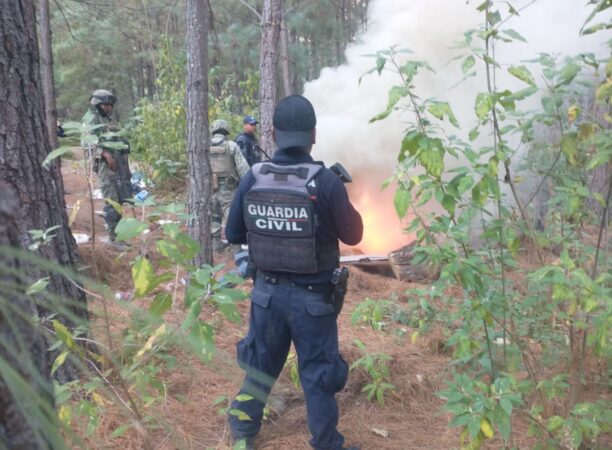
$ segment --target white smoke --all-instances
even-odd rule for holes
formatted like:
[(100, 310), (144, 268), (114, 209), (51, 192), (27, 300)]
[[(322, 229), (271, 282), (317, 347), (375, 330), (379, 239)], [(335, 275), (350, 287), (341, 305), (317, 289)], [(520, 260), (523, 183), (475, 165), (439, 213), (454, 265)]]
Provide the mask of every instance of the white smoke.
[[(359, 86), (359, 77), (375, 65), (375, 60), (364, 56), (394, 46), (411, 49), (414, 53), (410, 58), (426, 60), (436, 70), (435, 74), (424, 73), (415, 79), (416, 93), (423, 98), (433, 97), (450, 103), (461, 125), (463, 137), (476, 123), (473, 107), (476, 94), (487, 90), (483, 75), (472, 78), (457, 86), (462, 77), (459, 61), (446, 64), (461, 51), (451, 49), (462, 39), (464, 32), (483, 22), (484, 15), (475, 8), (482, 2), (455, 0), (374, 0), (370, 2), (367, 32), (360, 36), (357, 44), (350, 45), (346, 51), (347, 63), (339, 67), (324, 69), (318, 79), (306, 84), (303, 94), (311, 100), (317, 113), (317, 142), (313, 151), (314, 159), (323, 159), (328, 165), (338, 160), (352, 172), (381, 171), (384, 179), (392, 174), (407, 122), (414, 119), (408, 115), (395, 112), (385, 120), (369, 124), (371, 118), (386, 108), (388, 89), (399, 81), (396, 75), (386, 71), (380, 77), (375, 73), (365, 76)], [(579, 37), (579, 31), (594, 6), (586, 6), (586, 0), (539, 0), (532, 4), (531, 0), (511, 1), (521, 16), (511, 18), (502, 28), (514, 29), (527, 39), (528, 44), (518, 42), (496, 47), (496, 57), (504, 67), (537, 57), (540, 52), (555, 54), (575, 54), (581, 52), (591, 52), (601, 55), (606, 55), (605, 32), (583, 37)], [(525, 88), (523, 83), (500, 70), (497, 79), (498, 87), (513, 89)], [(507, 7), (502, 6), (502, 12), (507, 12)]]

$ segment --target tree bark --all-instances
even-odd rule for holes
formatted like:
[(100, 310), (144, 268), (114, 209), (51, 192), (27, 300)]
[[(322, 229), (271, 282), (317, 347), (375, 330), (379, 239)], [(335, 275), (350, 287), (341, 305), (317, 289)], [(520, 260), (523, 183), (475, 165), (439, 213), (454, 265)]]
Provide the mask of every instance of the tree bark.
[(52, 149), (58, 148), (57, 125), (57, 113), (55, 101), (55, 93), (53, 67), (52, 42), (52, 34), (50, 22), (49, 0), (39, 0), (39, 11), (40, 33), (41, 50), (40, 54), (42, 87), (45, 107), (45, 112), (46, 126), (50, 144)]
[(277, 102), (277, 85), (276, 80), (278, 61), (278, 51), (277, 47), (280, 35), (280, 26), (282, 11), (282, 0), (264, 0), (262, 14), (262, 27), (260, 53), (260, 84), (259, 88), (260, 98), (260, 140), (262, 147), (268, 154), (272, 154), (275, 147), (272, 136), (272, 122), (274, 109)]
[[(51, 149), (55, 149), (59, 147), (59, 142), (57, 134), (57, 124), (58, 120), (56, 104), (56, 99), (52, 45), (52, 34), (50, 20), (49, 0), (39, 0), (39, 7), (40, 36), (41, 50), (40, 56), (41, 66), (41, 80), (45, 110), (45, 120), (47, 132)], [(56, 177), (63, 191), (63, 181), (61, 171), (61, 158), (57, 158), (50, 165), (56, 173)]]
[[(209, 13), (208, 18), (208, 28), (212, 34), (213, 44), (212, 67), (216, 67), (221, 65), (221, 51), (219, 39), (218, 34), (215, 28), (215, 21), (213, 9), (210, 0), (207, 0), (207, 5)], [(216, 77), (213, 84), (213, 98), (220, 99), (222, 95), (222, 86), (221, 81), (218, 76)]]
[[(44, 267), (40, 264), (29, 264), (27, 268), (28, 283), (49, 276), (46, 292), (52, 297), (46, 296), (44, 309), (39, 305), (36, 310), (41, 316), (51, 311), (58, 313), (61, 321), (70, 327), (87, 321), (87, 307), (85, 294), (67, 273), (77, 262), (78, 250), (68, 224), (65, 206), (63, 189), (56, 171), (43, 167), (42, 163), (50, 150), (44, 119), (44, 108), (39, 74), (34, 3), (27, 0), (0, 0), (0, 93), (0, 179), (17, 193), (19, 205), (16, 220), (16, 228), (22, 249), (26, 250), (34, 243), (29, 230), (45, 230), (56, 225), (55, 236), (48, 244), (39, 247), (37, 254), (53, 263), (53, 267)], [(68, 381), (76, 376), (76, 369), (70, 364), (66, 364), (56, 373), (59, 381)], [(48, 368), (52, 361), (46, 361)]]
[(291, 83), (290, 68), (289, 52), (288, 47), (288, 39), (285, 16), (285, 15), (281, 14), (280, 44), (281, 65), (282, 79), (283, 79), (284, 97), (293, 94)]
[(207, 14), (205, 0), (187, 0), (186, 6), (187, 22), (187, 80), (186, 84), (187, 106), (187, 141), (189, 170), (188, 193), (188, 203), (189, 213), (193, 216), (189, 222), (189, 235), (200, 244), (200, 252), (194, 259), (193, 263), (198, 267), (203, 264), (212, 264), (211, 209), (211, 171), (208, 157), (209, 149), (208, 124), (208, 89), (207, 62), (208, 54), (207, 45), (208, 39)]
[[(26, 270), (11, 249), (18, 250), (20, 243), (17, 219), (19, 212), (18, 195), (11, 185), (0, 183), (0, 189), (3, 194), (0, 198), (0, 447), (12, 449), (50, 449), (49, 441), (57, 441), (58, 436), (53, 430), (54, 426), (45, 428), (45, 421), (32, 420), (41, 415), (45, 417), (48, 412), (53, 410), (54, 399), (46, 359), (46, 346), (43, 338), (29, 319), (35, 307), (25, 294), (25, 289), (20, 274)], [(41, 403), (37, 404), (36, 411), (28, 410), (29, 423), (25, 415), (23, 401), (18, 398), (24, 395), (41, 398)], [(18, 376), (18, 381), (8, 375), (11, 371)], [(25, 382), (23, 386), (17, 385), (19, 381)], [(45, 436), (49, 432), (57, 436)], [(24, 385), (28, 391), (23, 393)]]

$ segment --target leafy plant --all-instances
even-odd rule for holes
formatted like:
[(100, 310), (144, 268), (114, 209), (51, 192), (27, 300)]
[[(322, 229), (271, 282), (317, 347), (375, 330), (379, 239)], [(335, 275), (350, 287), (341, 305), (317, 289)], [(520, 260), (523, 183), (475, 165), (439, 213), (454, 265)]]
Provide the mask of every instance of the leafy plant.
[(29, 250), (34, 251), (38, 250), (42, 246), (44, 246), (48, 244), (52, 241), (56, 234), (55, 235), (54, 231), (61, 227), (58, 225), (47, 228), (46, 230), (29, 230), (30, 235), (33, 242), (28, 248)]
[[(191, 262), (199, 247), (182, 229), (181, 221), (189, 218), (181, 204), (158, 205), (151, 196), (140, 205), (140, 218), (123, 217), (117, 227), (117, 239), (126, 240), (140, 238), (141, 252), (132, 263), (133, 296), (137, 299), (150, 299), (147, 309), (136, 308), (127, 303), (121, 305), (129, 311), (130, 319), (117, 344), (107, 328), (107, 345), (95, 342), (98, 353), (75, 344), (80, 338), (55, 320), (53, 324), (61, 352), (55, 361), (54, 368), (60, 367), (68, 357), (76, 358), (84, 363), (89, 369), (82, 381), (57, 388), (57, 401), (60, 406), (60, 415), (66, 424), (79, 422), (87, 435), (96, 431), (101, 416), (109, 405), (118, 401), (130, 419), (113, 431), (111, 438), (117, 438), (132, 428), (136, 429), (144, 440), (148, 440), (148, 430), (162, 425), (160, 421), (151, 411), (168, 395), (166, 385), (161, 381), (163, 373), (176, 367), (175, 349), (185, 347), (204, 362), (210, 361), (215, 353), (215, 327), (200, 318), (203, 305), (211, 305), (218, 309), (227, 320), (240, 321), (236, 303), (245, 299), (247, 294), (240, 290), (229, 288), (230, 283), (239, 283), (236, 279), (217, 280), (217, 275), (222, 266), (192, 267)], [(177, 306), (178, 293), (176, 284), (181, 280), (181, 273), (188, 282), (183, 307), (185, 313), (179, 321), (166, 319), (167, 313)], [(145, 232), (156, 222), (163, 220), (157, 235), (152, 238)], [(174, 282), (174, 290), (160, 289), (163, 283)], [(149, 255), (153, 244), (157, 257), (154, 264)], [(226, 413), (241, 416), (245, 413), (230, 409)]]
[[(397, 182), (394, 205), (400, 218), (414, 217), (407, 230), (416, 232), (417, 246), (412, 264), (428, 263), (441, 268), (440, 278), (434, 285), (435, 292), (455, 292), (452, 298), (439, 297), (447, 312), (438, 315), (445, 323), (456, 366), (461, 372), (441, 395), (447, 400), (446, 409), (453, 414), (452, 425), (463, 427), (462, 445), (477, 449), (498, 430), (505, 443), (511, 440), (511, 415), (519, 408), (531, 421), (543, 442), (571, 449), (560, 432), (551, 437), (549, 419), (569, 436), (587, 436), (592, 443), (611, 422), (590, 402), (579, 411), (592, 411), (596, 417), (579, 425), (574, 411), (583, 395), (586, 363), (591, 354), (609, 360), (610, 286), (610, 273), (598, 273), (603, 259), (602, 237), (606, 228), (611, 188), (608, 174), (603, 194), (590, 187), (588, 173), (607, 164), (612, 155), (609, 136), (610, 114), (609, 64), (606, 80), (597, 87), (590, 74), (601, 66), (593, 54), (582, 54), (560, 60), (544, 53), (527, 64), (541, 66), (543, 87), (526, 64), (504, 66), (495, 58), (495, 47), (525, 38), (507, 26), (508, 19), (519, 14), (510, 4), (507, 18), (493, 1), (483, 1), (476, 7), (485, 17), (483, 26), (466, 32), (458, 48), (464, 52), (459, 58), (465, 78), (484, 73), (485, 88), (474, 95), (475, 124), (464, 141), (446, 131), (460, 126), (448, 102), (418, 96), (415, 75), (433, 69), (424, 61), (407, 59), (410, 51), (393, 47), (370, 56), (376, 61), (369, 73), (395, 72), (399, 82), (389, 90), (387, 108), (370, 120), (383, 120), (398, 110), (412, 114), (398, 153), (398, 166), (392, 181)], [(527, 199), (518, 192), (525, 175), (514, 172), (525, 147), (529, 149), (522, 169), (536, 180)], [(514, 91), (497, 85), (502, 70), (523, 83), (523, 88)], [(520, 110), (521, 101), (537, 94), (541, 99), (541, 110)], [(605, 113), (584, 109), (584, 97), (592, 94)], [(519, 258), (529, 253), (537, 265), (523, 270)], [(471, 235), (477, 224), (482, 245), (475, 246)], [(438, 206), (422, 213), (421, 206), (434, 202)], [(597, 230), (595, 240), (586, 238), (586, 230)], [(428, 321), (428, 304), (419, 305)], [(543, 128), (555, 138), (542, 138)]]
[(388, 300), (379, 300), (367, 298), (356, 306), (351, 316), (351, 324), (354, 325), (361, 323), (367, 324), (375, 330), (380, 331), (385, 327), (385, 323), (384, 319), (390, 314), (393, 309), (393, 303)]
[(370, 378), (370, 382), (362, 388), (362, 392), (365, 392), (369, 401), (375, 398), (380, 405), (384, 405), (384, 398), (386, 394), (395, 390), (395, 386), (390, 381), (390, 376), (388, 362), (392, 360), (391, 356), (383, 352), (369, 353), (365, 345), (356, 338), (353, 343), (360, 349), (364, 355), (350, 365), (350, 370), (362, 368)]
[(297, 355), (293, 352), (290, 352), (286, 361), (285, 366), (289, 368), (289, 375), (292, 383), (296, 389), (301, 389), (301, 383), (299, 375)]

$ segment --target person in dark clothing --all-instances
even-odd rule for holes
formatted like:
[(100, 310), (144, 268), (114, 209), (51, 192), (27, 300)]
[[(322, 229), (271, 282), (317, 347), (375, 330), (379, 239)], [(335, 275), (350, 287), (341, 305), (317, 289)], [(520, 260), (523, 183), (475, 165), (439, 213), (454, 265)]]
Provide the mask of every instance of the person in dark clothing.
[(349, 245), (356, 245), (361, 241), (363, 230), (362, 218), (350, 202), (346, 189), (338, 176), (311, 157), (310, 153), (315, 140), (316, 115), (311, 103), (303, 96), (293, 95), (283, 99), (276, 107), (273, 120), (273, 137), (279, 148), (271, 160), (254, 165), (241, 181), (230, 209), (225, 234), (230, 243), (249, 244), (249, 260), (256, 267), (248, 334), (237, 345), (237, 362), (247, 373), (238, 397), (232, 402), (232, 408), (243, 412), (250, 419), (230, 414), (229, 419), (234, 443), (244, 438), (248, 450), (253, 448), (253, 440), (260, 430), (264, 407), (271, 389), (286, 361), (291, 342), (295, 345), (298, 357), (298, 369), (306, 400), (308, 424), (312, 447), (319, 450), (356, 450), (357, 447), (344, 447), (344, 437), (337, 430), (339, 415), (335, 394), (344, 387), (348, 376), (348, 365), (340, 356), (338, 343), (337, 312), (331, 300), (333, 294), (332, 276), (339, 263), (339, 240)]
[(258, 122), (253, 116), (248, 115), (243, 118), (243, 132), (238, 135), (235, 140), (248, 163), (250, 167), (262, 160), (262, 153), (255, 135)]
[(66, 137), (66, 134), (64, 129), (62, 125), (58, 120), (57, 123), (56, 133), (58, 137)]

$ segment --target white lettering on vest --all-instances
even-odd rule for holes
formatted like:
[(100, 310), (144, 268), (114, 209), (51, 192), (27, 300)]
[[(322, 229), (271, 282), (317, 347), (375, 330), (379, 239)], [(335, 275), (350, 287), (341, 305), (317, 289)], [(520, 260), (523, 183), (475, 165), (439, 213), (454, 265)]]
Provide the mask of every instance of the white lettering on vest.
[(300, 226), (300, 223), (293, 221), (289, 221), (282, 219), (268, 219), (260, 218), (255, 220), (255, 226), (262, 230), (288, 231), (295, 232), (301, 232), (305, 230)]
[(247, 211), (249, 215), (263, 217), (269, 219), (280, 219), (284, 220), (291, 219), (309, 219), (308, 210), (304, 207), (275, 206), (271, 206), (259, 204), (247, 204)]

